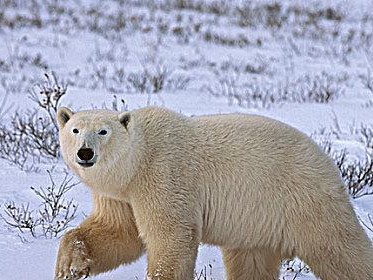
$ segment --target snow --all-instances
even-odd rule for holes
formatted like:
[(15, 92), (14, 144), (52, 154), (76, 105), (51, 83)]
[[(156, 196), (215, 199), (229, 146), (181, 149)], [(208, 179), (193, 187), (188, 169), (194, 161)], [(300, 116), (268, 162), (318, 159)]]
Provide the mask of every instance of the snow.
[[(373, 52), (372, 43), (373, 22), (371, 16), (364, 18), (373, 9), (371, 2), (362, 0), (326, 1), (280, 1), (285, 6), (297, 5), (311, 9), (318, 7), (339, 7), (345, 16), (340, 23), (321, 19), (316, 27), (301, 25), (294, 21), (277, 30), (261, 24), (241, 28), (236, 23), (236, 17), (228, 14), (221, 15), (193, 10), (157, 10), (145, 1), (127, 1), (138, 4), (131, 5), (112, 0), (103, 1), (101, 6), (93, 1), (57, 1), (48, 8), (45, 1), (35, 1), (40, 3), (38, 9), (20, 1), (15, 1), (13, 6), (0, 1), (0, 11), (10, 18), (17, 14), (32, 18), (35, 12), (43, 19), (41, 27), (30, 24), (22, 27), (20, 19), (13, 29), (0, 16), (0, 103), (6, 97), (6, 108), (10, 107), (0, 122), (5, 125), (9, 124), (15, 111), (36, 108), (36, 104), (26, 96), (33, 85), (42, 82), (44, 73), (55, 72), (58, 78), (69, 84), (67, 93), (62, 100), (62, 105), (71, 107), (75, 110), (106, 107), (111, 108), (115, 95), (119, 100), (124, 99), (129, 110), (151, 105), (161, 105), (187, 115), (200, 115), (218, 113), (254, 113), (278, 119), (295, 127), (309, 135), (320, 129), (333, 127), (335, 118), (344, 130), (343, 139), (333, 139), (333, 147), (340, 150), (348, 149), (352, 157), (365, 158), (365, 146), (353, 136), (350, 128), (361, 124), (372, 125), (373, 114), (372, 107), (369, 103), (373, 98), (373, 93), (364, 86), (362, 77), (372, 71)], [(347, 78), (336, 83), (344, 92), (329, 103), (295, 102), (286, 101), (263, 108), (259, 106), (240, 106), (238, 100), (231, 100), (226, 96), (217, 96), (208, 92), (207, 87), (217, 88), (219, 84), (218, 78), (234, 79), (237, 74), (236, 88), (242, 92), (249, 84), (258, 84), (263, 87), (285, 85), (287, 81), (295, 81), (306, 74), (315, 75), (325, 71), (336, 77), (344, 74)], [(28, 232), (23, 234), (8, 225), (0, 218), (0, 279), (24, 279), (35, 280), (52, 279), (60, 239), (33, 238)], [(46, 170), (51, 170), (56, 181), (63, 179), (65, 166), (62, 160), (35, 162), (40, 172), (26, 172), (0, 158), (0, 214), (5, 217), (4, 210), (6, 202), (29, 203), (34, 210), (40, 205), (40, 201), (29, 187), (48, 186), (49, 181)], [(154, 70), (162, 66), (169, 70), (169, 85), (158, 93), (139, 93), (127, 82), (118, 82), (118, 71), (122, 70), (125, 75), (140, 73), (145, 69)], [(220, 249), (204, 245), (199, 250), (196, 271), (202, 280), (205, 272), (207, 279), (226, 279)], [(134, 263), (92, 278), (97, 279), (145, 279), (146, 256)], [(91, 192), (82, 183), (70, 190), (67, 196), (74, 199), (79, 205), (77, 217), (70, 226), (77, 226), (92, 209)], [(246, 36), (250, 43), (244, 47), (205, 42), (203, 33), (209, 30), (226, 37)], [(352, 200), (356, 214), (369, 225), (368, 215), (373, 215), (373, 195)], [(267, 65), (264, 71), (257, 73), (222, 69), (227, 62), (239, 68), (246, 63), (253, 65), (263, 63)], [(113, 29), (110, 16), (121, 12), (126, 16), (125, 28)], [(171, 83), (176, 81), (185, 76), (191, 80), (185, 88), (178, 88)], [(311, 272), (302, 271), (295, 279), (316, 280)], [(294, 279), (295, 272), (282, 269), (281, 280)], [(163, 33), (159, 26), (161, 22), (166, 22), (170, 29)], [(34, 61), (38, 53), (47, 70)], [(101, 16), (94, 19), (94, 13), (88, 14), (89, 9), (96, 9)], [(246, 1), (226, 1), (229, 7)], [(176, 35), (175, 26), (183, 30), (184, 35)], [(257, 0), (252, 2), (259, 6), (265, 2)], [(201, 31), (195, 32), (196, 24), (200, 24)], [(349, 41), (347, 32), (355, 33)], [(373, 232), (366, 229), (369, 236), (373, 239)], [(297, 36), (304, 26), (305, 34)], [(333, 38), (333, 30), (339, 33)], [(295, 267), (302, 263), (297, 261)], [(256, 43), (260, 39), (262, 45)]]

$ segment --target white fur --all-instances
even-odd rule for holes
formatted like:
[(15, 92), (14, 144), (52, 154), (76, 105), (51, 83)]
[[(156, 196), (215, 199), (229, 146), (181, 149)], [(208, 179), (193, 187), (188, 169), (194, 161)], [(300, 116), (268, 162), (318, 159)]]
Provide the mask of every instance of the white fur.
[[(96, 198), (96, 211), (89, 219), (101, 222), (100, 226), (89, 222), (74, 231), (77, 236), (92, 227), (99, 233), (98, 237), (85, 234), (86, 244), (91, 243), (92, 252), (103, 246), (109, 250), (125, 250), (125, 246), (115, 249), (115, 242), (130, 244), (128, 240), (136, 240), (137, 247), (131, 247), (131, 257), (119, 252), (117, 261), (108, 261), (98, 269), (93, 264), (91, 270), (96, 273), (116, 267), (120, 263), (130, 263), (142, 254), (144, 245), (148, 253), (148, 274), (151, 279), (192, 279), (199, 242), (222, 246), (229, 280), (245, 279), (260, 280), (277, 278), (280, 259), (298, 256), (309, 264), (315, 273), (325, 280), (373, 280), (373, 254), (371, 244), (356, 218), (335, 165), (306, 135), (280, 122), (255, 115), (219, 115), (188, 118), (162, 108), (147, 108), (121, 114), (109, 111), (83, 111), (75, 114), (65, 108), (59, 111), (58, 118), (61, 129), (60, 136), (63, 155), (66, 162), (94, 192)], [(98, 155), (97, 162), (93, 167), (83, 168), (76, 163), (75, 156), (78, 150), (85, 143), (92, 147)], [(134, 234), (122, 236), (111, 243), (99, 244), (108, 223), (118, 230), (118, 234), (129, 231)], [(102, 127), (110, 128), (110, 134), (103, 138), (96, 135)], [(72, 128), (77, 128), (83, 133), (79, 137), (72, 134)], [(61, 247), (59, 255), (64, 257), (70, 249)], [(56, 274), (65, 268), (58, 260)], [(106, 258), (92, 253), (90, 259)], [(129, 116), (128, 123), (123, 124), (119, 121)]]

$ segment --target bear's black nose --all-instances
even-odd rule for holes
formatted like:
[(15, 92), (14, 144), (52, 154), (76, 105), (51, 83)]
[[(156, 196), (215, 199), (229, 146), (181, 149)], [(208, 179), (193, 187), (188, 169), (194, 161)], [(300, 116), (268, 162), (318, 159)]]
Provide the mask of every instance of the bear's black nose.
[(77, 155), (80, 160), (83, 160), (88, 161), (93, 159), (94, 155), (94, 151), (92, 149), (88, 148), (82, 148), (78, 151)]

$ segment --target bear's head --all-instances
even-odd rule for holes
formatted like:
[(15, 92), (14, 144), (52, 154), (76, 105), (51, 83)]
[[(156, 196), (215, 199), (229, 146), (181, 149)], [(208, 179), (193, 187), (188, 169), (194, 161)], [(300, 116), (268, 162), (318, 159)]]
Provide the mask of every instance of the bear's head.
[(85, 181), (95, 180), (95, 174), (102, 176), (109, 175), (110, 170), (117, 164), (124, 164), (119, 160), (124, 158), (128, 158), (130, 137), (129, 133), (130, 119), (130, 112), (125, 112), (119, 113), (119, 112), (104, 110), (88, 110), (75, 113), (66, 107), (61, 107), (57, 113), (57, 120), (60, 130), (60, 143), (63, 157), (67, 165), (73, 170)]

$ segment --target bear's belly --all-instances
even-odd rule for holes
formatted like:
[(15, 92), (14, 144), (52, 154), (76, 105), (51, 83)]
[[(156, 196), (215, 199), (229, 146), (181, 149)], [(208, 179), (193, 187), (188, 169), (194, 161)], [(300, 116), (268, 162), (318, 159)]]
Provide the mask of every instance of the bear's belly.
[(244, 247), (249, 248), (265, 246), (272, 244), (283, 232), (284, 227), (283, 210), (281, 203), (271, 200), (262, 192), (259, 198), (254, 192), (248, 191), (247, 187), (243, 186), (235, 190), (240, 189), (240, 192), (232, 191), (232, 188), (220, 188), (219, 193), (223, 192), (223, 195), (211, 195), (214, 191), (209, 191), (210, 195), (204, 213), (202, 231), (202, 242), (208, 244), (220, 246), (228, 248)]

